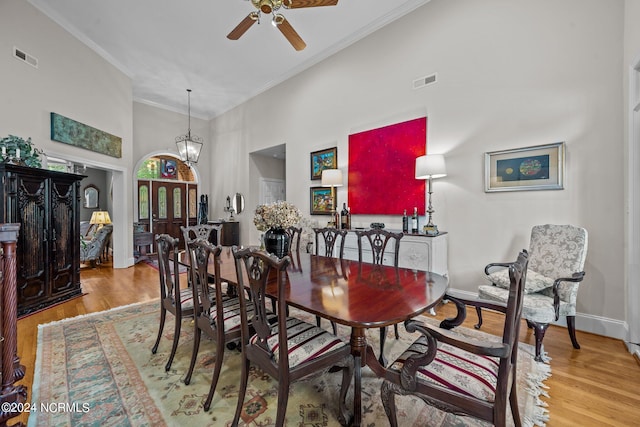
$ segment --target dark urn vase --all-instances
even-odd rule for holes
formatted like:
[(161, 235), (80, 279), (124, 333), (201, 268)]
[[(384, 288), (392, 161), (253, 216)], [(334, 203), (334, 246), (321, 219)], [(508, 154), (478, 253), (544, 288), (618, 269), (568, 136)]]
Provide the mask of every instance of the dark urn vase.
[(289, 250), (290, 240), (289, 236), (284, 229), (280, 228), (274, 228), (267, 230), (264, 236), (264, 243), (266, 251), (277, 256), (278, 258), (282, 258), (288, 254)]

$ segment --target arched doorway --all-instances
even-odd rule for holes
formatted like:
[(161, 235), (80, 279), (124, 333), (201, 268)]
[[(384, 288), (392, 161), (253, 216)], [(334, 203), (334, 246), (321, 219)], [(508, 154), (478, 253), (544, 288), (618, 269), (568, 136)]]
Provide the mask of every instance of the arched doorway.
[(150, 232), (154, 235), (159, 234), (168, 234), (181, 240), (181, 247), (185, 247), (181, 235), (180, 226), (196, 225), (198, 221), (198, 186), (197, 171), (171, 154), (158, 153), (150, 155), (139, 162), (135, 175), (136, 185), (136, 191), (134, 215), (136, 219), (134, 226), (134, 231), (143, 232)]

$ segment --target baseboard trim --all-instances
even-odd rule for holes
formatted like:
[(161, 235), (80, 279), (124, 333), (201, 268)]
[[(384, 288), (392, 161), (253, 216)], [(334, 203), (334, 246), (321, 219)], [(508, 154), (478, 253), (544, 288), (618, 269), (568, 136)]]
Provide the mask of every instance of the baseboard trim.
[[(627, 323), (623, 321), (609, 318), (581, 313), (576, 313), (576, 329), (580, 331), (591, 333), (625, 341), (628, 339), (629, 328)], [(477, 293), (466, 291), (451, 289), (455, 293), (468, 298), (473, 298), (477, 297)], [(558, 326), (567, 327), (566, 322), (566, 317), (561, 316), (559, 320), (553, 324)]]

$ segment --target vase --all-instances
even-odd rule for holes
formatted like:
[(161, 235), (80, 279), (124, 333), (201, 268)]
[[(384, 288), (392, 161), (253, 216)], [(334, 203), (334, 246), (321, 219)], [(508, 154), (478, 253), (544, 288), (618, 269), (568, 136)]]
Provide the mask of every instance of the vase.
[(266, 251), (277, 256), (278, 258), (282, 258), (288, 254), (289, 252), (290, 239), (289, 236), (283, 228), (273, 228), (266, 231), (264, 235), (264, 244)]

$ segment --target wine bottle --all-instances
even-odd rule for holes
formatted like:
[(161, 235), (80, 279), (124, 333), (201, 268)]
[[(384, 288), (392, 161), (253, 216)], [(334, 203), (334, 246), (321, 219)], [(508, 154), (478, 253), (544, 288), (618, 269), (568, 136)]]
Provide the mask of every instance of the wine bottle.
[(419, 229), (418, 228), (418, 218), (417, 207), (414, 207), (414, 211), (411, 219), (412, 223), (412, 233), (417, 234)]
[(341, 228), (344, 229), (348, 229), (348, 219), (349, 213), (346, 206), (346, 203), (343, 203), (343, 207), (341, 213)]
[(351, 212), (350, 207), (347, 207), (347, 229), (351, 229)]
[(405, 209), (403, 214), (402, 221), (402, 229), (403, 233), (408, 233), (408, 221), (407, 210)]

